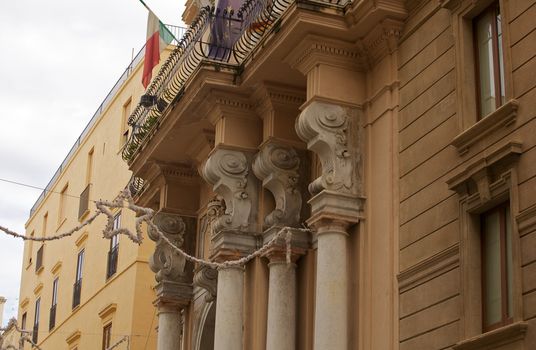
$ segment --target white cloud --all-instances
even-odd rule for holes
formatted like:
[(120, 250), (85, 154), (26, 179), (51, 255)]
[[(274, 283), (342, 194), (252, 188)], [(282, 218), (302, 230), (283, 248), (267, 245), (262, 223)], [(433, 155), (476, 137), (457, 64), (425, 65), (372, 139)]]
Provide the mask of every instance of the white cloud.
[[(133, 48), (136, 53), (145, 43), (147, 10), (137, 0), (95, 0), (91, 1), (51, 0), (46, 2), (34, 0), (3, 1), (0, 13), (0, 46), (2, 50), (0, 57), (0, 163), (0, 177), (42, 187), (46, 185), (88, 121), (128, 64), (131, 58)], [(23, 242), (0, 235), (0, 294), (8, 298), (4, 314), (4, 323), (17, 312)], [(22, 232), (31, 207), (39, 195), (39, 191), (0, 182), (0, 225)], [(184, 0), (145, 0), (164, 23), (181, 25), (180, 15), (184, 5)]]

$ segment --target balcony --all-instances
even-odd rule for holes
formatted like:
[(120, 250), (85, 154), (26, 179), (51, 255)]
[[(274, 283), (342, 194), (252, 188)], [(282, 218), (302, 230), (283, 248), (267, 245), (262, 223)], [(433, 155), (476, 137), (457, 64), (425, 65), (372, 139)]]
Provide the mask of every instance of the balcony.
[(72, 307), (73, 309), (77, 307), (80, 303), (81, 297), (82, 279), (80, 279), (76, 281), (73, 286), (73, 296)]
[(79, 208), (78, 219), (81, 220), (89, 211), (89, 201), (90, 196), (91, 184), (88, 184), (85, 189), (84, 189), (80, 195)]
[(118, 253), (119, 245), (114, 246), (108, 253), (108, 259), (106, 275), (106, 279), (108, 279), (112, 276), (117, 272), (118, 257)]
[(262, 48), (262, 44), (270, 34), (278, 32), (282, 17), (294, 3), (307, 4), (308, 8), (318, 11), (328, 8), (342, 13), (349, 0), (301, 0), (295, 2), (291, 0), (247, 0), (238, 10), (218, 9), (208, 6), (200, 9), (198, 15), (186, 32), (175, 49), (164, 63), (127, 121), (133, 130), (122, 153), (123, 159), (131, 163), (143, 147), (152, 138), (171, 105), (175, 105), (185, 93), (185, 89), (194, 74), (203, 66), (213, 66), (216, 71), (224, 69), (234, 71), (235, 77), (240, 76), (247, 60), (254, 56)]
[(56, 305), (52, 305), (52, 306), (50, 309), (49, 327), (49, 331), (53, 329), (55, 327), (56, 315)]

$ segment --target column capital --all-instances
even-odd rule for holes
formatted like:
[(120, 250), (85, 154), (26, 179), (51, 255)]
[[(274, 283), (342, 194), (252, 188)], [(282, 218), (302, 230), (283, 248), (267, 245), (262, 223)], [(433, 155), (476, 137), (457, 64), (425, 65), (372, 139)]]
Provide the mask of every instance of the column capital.
[(362, 194), (362, 178), (362, 130), (360, 123), (361, 110), (337, 104), (317, 101), (313, 101), (305, 107), (296, 122), (296, 130), (298, 134), (307, 144), (308, 149), (317, 154), (322, 164), (322, 175), (309, 185), (309, 191), (314, 195), (324, 190), (355, 195)]
[(207, 160), (203, 169), (203, 176), (207, 182), (213, 185), (213, 190), (222, 197), (225, 203), (225, 212), (214, 221), (214, 231), (230, 230), (240, 232), (251, 232), (256, 230), (257, 199), (258, 195), (257, 181), (251, 173), (250, 162), (252, 155), (247, 152), (241, 150), (230, 148), (224, 148), (220, 146), (213, 151)]
[(307, 222), (308, 225), (318, 231), (323, 227), (330, 227), (337, 226), (342, 230), (346, 230), (348, 226), (359, 222), (364, 216), (363, 212), (365, 199), (356, 195), (331, 191), (327, 190), (323, 190), (308, 201), (311, 206), (311, 215)]
[[(300, 256), (304, 255), (310, 246), (311, 234), (302, 230), (289, 228), (291, 232), (291, 240), (290, 244), (291, 248), (291, 260), (293, 264), (298, 260)], [(268, 250), (263, 256), (269, 259), (271, 263), (286, 263), (287, 244), (286, 243), (285, 237), (281, 237), (275, 245), (268, 249)], [(263, 244), (266, 244), (272, 240), (274, 236), (278, 234), (282, 227), (271, 227), (264, 232), (263, 239)]]
[(299, 224), (302, 204), (302, 198), (299, 189), (299, 173), (300, 159), (295, 149), (275, 140), (271, 140), (263, 145), (255, 157), (253, 164), (253, 170), (256, 176), (262, 180), (262, 185), (266, 188), (273, 194), (275, 201), (275, 208), (264, 220), (264, 227), (279, 226), (295, 226)]
[(216, 299), (217, 291), (217, 285), (218, 273), (216, 269), (211, 268), (207, 266), (202, 265), (195, 271), (194, 278), (194, 285), (195, 285), (204, 289), (209, 293), (205, 297), (206, 302), (210, 302)]
[(190, 302), (193, 296), (193, 288), (190, 283), (178, 282), (177, 282), (167, 280), (156, 283), (155, 290), (157, 297), (157, 299), (152, 303), (160, 309), (169, 309), (169, 312), (176, 312), (176, 310), (187, 306)]

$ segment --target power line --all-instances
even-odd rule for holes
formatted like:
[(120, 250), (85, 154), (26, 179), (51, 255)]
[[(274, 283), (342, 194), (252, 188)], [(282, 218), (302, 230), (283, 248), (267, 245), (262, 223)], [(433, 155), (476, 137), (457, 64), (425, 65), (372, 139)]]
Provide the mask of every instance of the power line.
[(0, 178), (0, 181), (3, 182), (12, 184), (25, 187), (43, 191), (58, 194), (63, 195), (74, 198), (80, 199), (80, 196), (77, 196), (65, 193), (55, 191), (28, 184), (11, 180)]

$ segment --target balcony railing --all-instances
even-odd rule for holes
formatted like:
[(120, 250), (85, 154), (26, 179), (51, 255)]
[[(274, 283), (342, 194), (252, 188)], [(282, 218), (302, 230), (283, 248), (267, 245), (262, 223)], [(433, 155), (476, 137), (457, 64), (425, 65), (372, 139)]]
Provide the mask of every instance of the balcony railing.
[(79, 305), (80, 304), (81, 296), (82, 283), (82, 279), (80, 279), (76, 281), (73, 286), (73, 298), (72, 307), (73, 309)]
[(315, 8), (328, 7), (342, 9), (352, 0), (247, 0), (238, 10), (218, 9), (211, 7), (205, 7), (200, 10), (198, 15), (186, 32), (175, 49), (161, 67), (158, 73), (151, 83), (142, 99), (132, 113), (128, 121), (133, 131), (122, 152), (123, 160), (132, 161), (143, 143), (150, 139), (160, 122), (160, 119), (169, 105), (182, 97), (186, 83), (203, 62), (220, 66), (225, 65), (238, 71), (245, 60), (251, 55), (262, 40), (274, 29), (282, 15), (286, 12), (293, 1), (313, 4)]
[[(71, 148), (67, 155), (46, 186), (30, 210), (30, 216), (33, 214), (48, 192), (52, 191), (52, 187), (75, 153), (91, 129), (107, 107), (114, 98), (115, 94), (119, 91), (123, 84), (130, 76), (136, 66), (143, 60), (145, 51), (145, 46), (143, 46), (126, 68), (102, 102)], [(183, 33), (187, 30), (185, 28), (169, 25), (165, 25), (175, 37), (177, 40), (181, 40)], [(177, 45), (175, 41), (171, 43)]]
[(32, 332), (32, 342), (37, 345), (38, 341), (39, 324), (37, 323), (35, 323)]
[(108, 260), (106, 278), (108, 279), (112, 276), (117, 272), (118, 257), (118, 253), (119, 245), (114, 246), (108, 253)]
[(52, 306), (50, 309), (49, 327), (49, 331), (53, 329), (55, 327), (56, 315), (56, 305), (52, 305)]
[(89, 200), (90, 194), (91, 184), (88, 184), (81, 194), (80, 196), (79, 207), (79, 211), (78, 218), (81, 219), (86, 213), (89, 209)]

